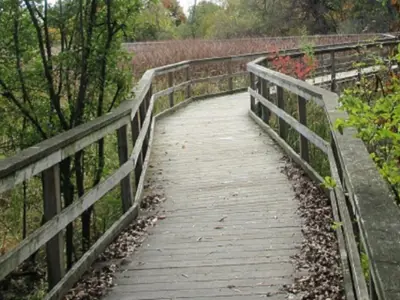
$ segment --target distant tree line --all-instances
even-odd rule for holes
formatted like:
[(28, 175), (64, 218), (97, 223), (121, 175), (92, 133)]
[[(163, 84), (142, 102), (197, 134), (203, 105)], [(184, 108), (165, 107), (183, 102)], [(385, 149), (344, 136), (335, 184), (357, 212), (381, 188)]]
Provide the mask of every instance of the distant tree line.
[(178, 0), (162, 0), (147, 3), (137, 21), (136, 33), (129, 38), (133, 40), (157, 40), (181, 38), (228, 38), (250, 36), (277, 36), (311, 34), (353, 33), (386, 32), (399, 30), (399, 19), (400, 5), (399, 0), (224, 0), (214, 1), (198, 0), (197, 5), (190, 8), (187, 17), (183, 12)]

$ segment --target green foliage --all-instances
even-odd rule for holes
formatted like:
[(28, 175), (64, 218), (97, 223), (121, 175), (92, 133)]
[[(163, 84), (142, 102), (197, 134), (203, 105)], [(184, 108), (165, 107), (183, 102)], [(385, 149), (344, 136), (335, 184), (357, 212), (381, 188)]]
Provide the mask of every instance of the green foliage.
[(329, 189), (334, 189), (336, 186), (337, 185), (335, 180), (332, 178), (328, 176), (327, 175), (324, 179), (324, 182), (320, 185), (324, 188)]
[(336, 231), (338, 229), (342, 226), (343, 226), (343, 223), (339, 222), (335, 222), (337, 221), (333, 222), (332, 226), (331, 227), (332, 229)]
[[(377, 74), (373, 80), (363, 77), (356, 87), (346, 90), (340, 99), (341, 109), (348, 113), (348, 119), (338, 119), (335, 125), (339, 132), (343, 133), (344, 128), (349, 127), (354, 127), (357, 131), (357, 136), (364, 141), (373, 159), (382, 175), (392, 187), (397, 196), (400, 188), (400, 136), (399, 132), (400, 116), (400, 81), (398, 75), (388, 67), (381, 67), (381, 71)], [(400, 60), (400, 56), (398, 55), (392, 59)]]

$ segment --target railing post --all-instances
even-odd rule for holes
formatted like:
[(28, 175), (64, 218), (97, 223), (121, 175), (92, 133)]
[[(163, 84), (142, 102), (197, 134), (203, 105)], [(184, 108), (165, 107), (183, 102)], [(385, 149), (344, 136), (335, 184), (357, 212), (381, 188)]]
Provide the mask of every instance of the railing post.
[[(255, 112), (257, 116), (261, 118), (262, 114), (262, 104), (259, 100), (258, 102), (255, 108), (256, 108), (256, 112)], [(261, 77), (258, 77), (257, 79), (256, 86), (258, 94), (262, 95), (262, 85), (261, 81), (262, 81)]]
[[(127, 125), (125, 125), (117, 130), (118, 146), (119, 163), (121, 167), (129, 159), (128, 148), (127, 129)], [(121, 196), (123, 212), (128, 211), (133, 204), (133, 198), (131, 178), (129, 175), (122, 179), (120, 184), (121, 188)]]
[(228, 81), (228, 90), (231, 91), (233, 90), (233, 81), (232, 72), (233, 74), (232, 69), (232, 61), (230, 58), (228, 61), (228, 76), (229, 74)]
[[(142, 152), (142, 157), (143, 161), (146, 156), (148, 148), (150, 132), (150, 128), (151, 126), (150, 124), (143, 143)], [(152, 96), (152, 86), (150, 86), (148, 92), (145, 97), (146, 106), (144, 115), (144, 119), (141, 121), (144, 122), (149, 109), (150, 109), (150, 104)], [(151, 111), (150, 118), (151, 119), (153, 115), (153, 114)], [(151, 120), (150, 119), (150, 123), (151, 125)]]
[[(254, 90), (255, 90), (255, 76), (254, 74), (250, 72), (250, 88)], [(255, 98), (252, 96), (250, 96), (250, 107), (251, 111), (255, 112)]]
[[(298, 104), (299, 122), (304, 125), (307, 126), (307, 113), (306, 106), (307, 104), (305, 99), (299, 96), (298, 97)], [(307, 162), (309, 162), (309, 147), (308, 140), (303, 135), (299, 134), (300, 140), (300, 154), (301, 158)]]
[[(44, 208), (44, 220), (48, 221), (61, 212), (62, 205), (61, 202), (61, 190), (59, 165), (58, 164), (42, 172), (43, 186)], [(61, 231), (46, 244), (46, 254), (49, 290), (51, 289), (61, 280), (65, 273), (64, 250), (64, 245), (63, 234)]]
[(361, 64), (360, 66), (361, 62), (361, 49), (359, 45), (357, 48), (357, 65), (358, 63), (357, 70), (357, 76), (359, 82), (361, 79)]
[[(174, 83), (173, 76), (174, 75), (173, 72), (169, 72), (168, 75), (168, 84), (169, 88), (173, 87)], [(174, 92), (171, 92), (169, 95), (169, 103), (170, 107), (173, 107), (174, 105)]]
[[(277, 106), (284, 111), (284, 92), (282, 87), (278, 86), (277, 87)], [(286, 140), (287, 136), (287, 125), (283, 119), (279, 118), (279, 123), (278, 121), (279, 127), (279, 134), (282, 139)]]
[(331, 90), (333, 93), (336, 89), (336, 75), (335, 58), (335, 52), (333, 51), (331, 51)]
[[(269, 101), (271, 100), (270, 97), (270, 92), (267, 80), (260, 78), (261, 82), (261, 95), (266, 99)], [(269, 124), (270, 114), (270, 112), (268, 108), (261, 104), (261, 117), (263, 121), (267, 124)]]
[[(140, 109), (135, 115), (132, 121), (131, 122), (131, 130), (133, 147), (134, 147), (140, 132), (141, 125), (140, 118)], [(142, 168), (142, 163), (143, 163), (141, 154), (140, 156), (139, 154), (136, 164), (135, 169), (135, 182), (136, 186), (138, 185)]]
[[(191, 84), (190, 82), (186, 88), (186, 99), (192, 98), (191, 97)], [(186, 69), (186, 81), (191, 81), (191, 77), (190, 66), (189, 64), (188, 67)]]

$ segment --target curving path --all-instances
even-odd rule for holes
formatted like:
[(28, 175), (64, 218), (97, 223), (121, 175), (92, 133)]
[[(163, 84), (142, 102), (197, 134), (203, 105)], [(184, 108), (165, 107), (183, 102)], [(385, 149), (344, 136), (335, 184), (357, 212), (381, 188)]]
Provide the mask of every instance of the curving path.
[(249, 97), (246, 93), (195, 102), (170, 116), (160, 120), (157, 124), (151, 158), (150, 179), (164, 190), (167, 200), (164, 204), (165, 218), (150, 230), (150, 235), (123, 271), (117, 274), (116, 287), (107, 295), (107, 300), (150, 299), (247, 299), (287, 299), (288, 295), (281, 289), (283, 285), (292, 283), (295, 273), (290, 257), (299, 251), (298, 247), (302, 240), (300, 217), (296, 214), (297, 204), (289, 181), (280, 171), (283, 164), (282, 153), (274, 143), (248, 116)]

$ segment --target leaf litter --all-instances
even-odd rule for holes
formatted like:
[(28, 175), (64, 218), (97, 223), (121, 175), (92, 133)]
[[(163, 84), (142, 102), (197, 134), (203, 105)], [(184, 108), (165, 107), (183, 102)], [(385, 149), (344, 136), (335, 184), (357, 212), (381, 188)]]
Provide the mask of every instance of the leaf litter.
[(151, 227), (155, 226), (158, 220), (162, 220), (167, 218), (163, 215), (157, 217), (158, 211), (156, 210), (161, 203), (165, 201), (165, 197), (162, 193), (151, 191), (143, 199), (140, 206), (142, 215), (129, 225), (106, 249), (96, 260), (92, 266), (70, 290), (63, 299), (66, 300), (90, 300), (99, 299), (105, 295), (114, 284), (114, 280), (115, 274), (119, 267), (131, 263), (129, 257), (134, 253), (136, 249), (142, 245), (147, 236), (147, 230)]
[(284, 286), (284, 290), (293, 295), (298, 295), (303, 300), (319, 299), (344, 300), (343, 279), (338, 245), (335, 232), (331, 226), (334, 221), (330, 201), (321, 188), (309, 179), (303, 170), (296, 166), (286, 158), (286, 163), (282, 171), (291, 180), (296, 197), (299, 202), (299, 213), (303, 220), (302, 231), (304, 239), (301, 245), (300, 253), (294, 256), (295, 266), (300, 275), (295, 278), (294, 284)]

